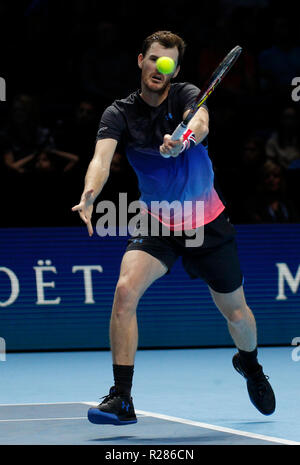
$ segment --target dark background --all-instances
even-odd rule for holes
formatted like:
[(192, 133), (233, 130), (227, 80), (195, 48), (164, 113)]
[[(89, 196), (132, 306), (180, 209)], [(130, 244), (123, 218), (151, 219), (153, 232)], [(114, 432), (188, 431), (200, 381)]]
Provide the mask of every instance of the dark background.
[[(140, 74), (136, 61), (143, 39), (156, 30), (167, 29), (179, 34), (188, 44), (178, 81), (189, 81), (201, 87), (224, 55), (237, 44), (243, 47), (243, 53), (222, 84), (209, 99), (210, 120), (209, 151), (216, 172), (216, 186), (234, 223), (300, 223), (299, 192), (300, 180), (299, 103), (292, 100), (292, 79), (300, 75), (300, 47), (295, 2), (281, 2), (264, 0), (183, 2), (175, 0), (143, 3), (139, 1), (105, 2), (98, 0), (61, 1), (57, 0), (16, 1), (0, 1), (0, 30), (1, 50), (0, 75), (6, 81), (6, 101), (0, 102), (0, 164), (1, 227), (28, 226), (58, 226), (81, 225), (78, 215), (71, 212), (71, 207), (79, 201), (82, 192), (85, 172), (93, 153), (97, 129), (103, 110), (117, 98), (123, 98), (140, 86)], [(139, 197), (135, 176), (120, 149), (113, 160), (110, 178), (99, 198), (116, 200), (118, 192), (128, 192), (130, 201)]]

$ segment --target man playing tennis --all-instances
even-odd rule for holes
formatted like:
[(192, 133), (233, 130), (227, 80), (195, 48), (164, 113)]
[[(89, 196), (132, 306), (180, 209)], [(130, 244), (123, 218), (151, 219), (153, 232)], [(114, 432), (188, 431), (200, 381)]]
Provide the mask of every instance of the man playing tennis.
[[(142, 201), (148, 206), (145, 216), (150, 225), (150, 219), (160, 225), (159, 235), (139, 234), (139, 241), (130, 237), (121, 265), (119, 278), (115, 291), (110, 324), (110, 340), (113, 365), (114, 385), (98, 407), (89, 409), (88, 417), (91, 422), (99, 424), (107, 423), (120, 425), (133, 423), (137, 421), (131, 396), (134, 363), (138, 342), (138, 331), (136, 311), (139, 300), (153, 282), (171, 270), (172, 266), (178, 257), (182, 257), (184, 268), (191, 278), (201, 278), (207, 283), (214, 302), (226, 320), (230, 334), (237, 348), (233, 361), (234, 368), (246, 378), (250, 400), (260, 412), (268, 416), (275, 411), (275, 395), (257, 359), (257, 336), (255, 319), (245, 300), (242, 275), (237, 254), (234, 229), (224, 214), (225, 208), (214, 188), (214, 175), (207, 149), (209, 118), (207, 106), (202, 106), (191, 120), (183, 137), (173, 142), (170, 135), (186, 115), (199, 91), (197, 87), (188, 83), (171, 83), (171, 79), (178, 75), (186, 44), (180, 37), (168, 31), (159, 31), (144, 39), (142, 51), (138, 56), (138, 65), (141, 70), (141, 89), (121, 100), (117, 100), (104, 111), (101, 119), (94, 156), (87, 170), (84, 190), (79, 204), (73, 207), (87, 226), (89, 235), (94, 234), (91, 222), (93, 204), (108, 178), (111, 161), (118, 143), (123, 143), (129, 161), (137, 174)], [(156, 216), (151, 209), (151, 201), (190, 201), (190, 211), (184, 213), (184, 225), (182, 214), (175, 211), (169, 221), (161, 214)], [(165, 55), (175, 60), (176, 68), (170, 76), (159, 73), (156, 67), (156, 59)], [(203, 243), (198, 246), (187, 246), (188, 231), (198, 231), (201, 227), (204, 233)], [(204, 215), (195, 215), (195, 201), (204, 201)], [(169, 235), (164, 234), (167, 228)]]

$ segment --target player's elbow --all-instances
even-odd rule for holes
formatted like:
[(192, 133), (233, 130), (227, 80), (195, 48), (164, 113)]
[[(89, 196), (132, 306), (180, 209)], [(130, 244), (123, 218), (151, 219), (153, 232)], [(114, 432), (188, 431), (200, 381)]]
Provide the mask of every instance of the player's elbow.
[(202, 128), (203, 136), (204, 137), (206, 137), (209, 133), (209, 128), (207, 124), (203, 124)]
[(199, 134), (201, 138), (205, 138), (209, 133), (209, 126), (207, 118), (202, 117), (197, 121), (198, 125), (197, 123), (196, 133), (200, 133)]
[(201, 142), (203, 140), (208, 136), (209, 132), (209, 128), (207, 124), (203, 124), (202, 123), (201, 128), (199, 132), (199, 136), (200, 136), (199, 138)]

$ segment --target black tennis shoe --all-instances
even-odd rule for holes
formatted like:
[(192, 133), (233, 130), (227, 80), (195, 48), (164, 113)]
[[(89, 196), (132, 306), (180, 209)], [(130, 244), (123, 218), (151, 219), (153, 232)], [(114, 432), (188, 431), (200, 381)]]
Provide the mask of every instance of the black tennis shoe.
[(128, 396), (120, 394), (116, 392), (115, 387), (111, 387), (108, 395), (104, 396), (104, 400), (97, 407), (93, 407), (88, 410), (88, 420), (95, 424), (102, 424), (125, 425), (130, 424), (137, 423), (137, 419), (135, 413), (132, 398)]
[(274, 393), (272, 387), (268, 381), (269, 377), (263, 373), (261, 364), (256, 372), (247, 374), (245, 370), (242, 365), (241, 359), (239, 353), (236, 353), (233, 357), (232, 361), (233, 365), (237, 372), (241, 374), (247, 381), (247, 387), (249, 396), (252, 403), (262, 414), (267, 415), (271, 415), (275, 410), (276, 402)]

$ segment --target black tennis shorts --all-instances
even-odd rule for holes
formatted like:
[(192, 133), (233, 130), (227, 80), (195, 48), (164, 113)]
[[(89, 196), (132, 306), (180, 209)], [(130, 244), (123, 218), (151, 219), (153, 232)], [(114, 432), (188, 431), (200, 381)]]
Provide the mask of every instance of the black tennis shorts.
[[(150, 232), (146, 235), (142, 233), (132, 235), (128, 242), (126, 251), (133, 250), (143, 250), (161, 261), (168, 269), (169, 274), (176, 260), (181, 256), (183, 266), (191, 279), (200, 278), (204, 280), (215, 292), (226, 293), (232, 292), (243, 284), (243, 277), (240, 266), (235, 237), (235, 230), (223, 211), (216, 219), (203, 227), (201, 231), (203, 239), (202, 245), (196, 246), (192, 241), (193, 246), (187, 245), (187, 240), (194, 240), (187, 233), (182, 232), (180, 236), (176, 236), (172, 230), (169, 236), (163, 235), (164, 226), (159, 223), (159, 235), (153, 236)], [(150, 215), (148, 215), (148, 223), (150, 220)], [(199, 233), (197, 237), (202, 237)]]

